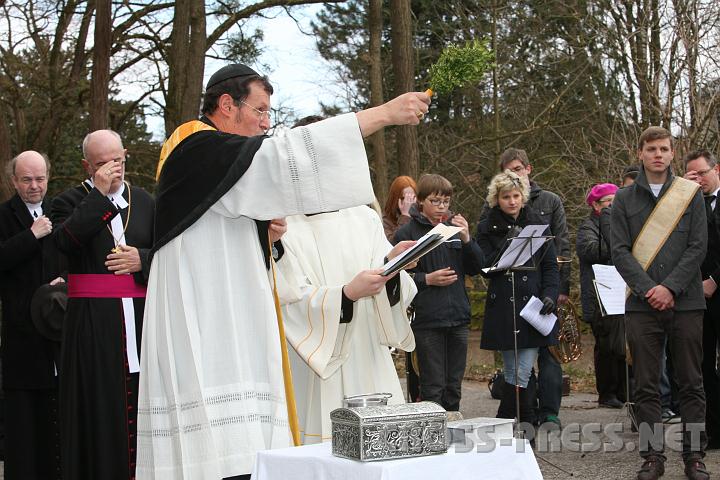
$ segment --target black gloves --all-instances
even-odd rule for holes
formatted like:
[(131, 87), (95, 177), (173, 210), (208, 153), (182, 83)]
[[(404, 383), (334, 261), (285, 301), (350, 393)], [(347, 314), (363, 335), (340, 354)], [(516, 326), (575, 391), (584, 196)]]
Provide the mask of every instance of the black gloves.
[(555, 303), (551, 298), (547, 297), (546, 297), (542, 300), (543, 306), (539, 313), (543, 315), (549, 314), (553, 312), (555, 309)]

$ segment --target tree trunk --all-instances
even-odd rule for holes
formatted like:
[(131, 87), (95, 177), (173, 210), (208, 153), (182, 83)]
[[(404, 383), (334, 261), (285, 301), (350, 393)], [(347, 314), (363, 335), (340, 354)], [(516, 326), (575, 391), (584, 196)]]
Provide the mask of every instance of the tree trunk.
[(10, 138), (5, 109), (0, 106), (0, 172), (2, 172), (0, 183), (0, 202), (4, 202), (7, 200), (13, 195), (14, 191), (11, 181), (10, 176), (6, 174), (6, 168), (12, 156), (10, 142)]
[(177, 0), (175, 7), (175, 11), (167, 58), (169, 79), (167, 93), (165, 115), (165, 127), (166, 135), (170, 135), (179, 125), (186, 121), (197, 118), (199, 112), (203, 78), (206, 43), (205, 5), (203, 1), (193, 0)]
[(96, 10), (94, 31), (93, 64), (90, 93), (89, 120), (89, 131), (93, 131), (107, 128), (109, 116), (109, 96), (110, 62), (112, 35), (111, 0), (96, 0)]
[[(370, 100), (371, 106), (377, 106), (383, 104), (382, 64), (381, 49), (381, 39), (383, 23), (382, 10), (382, 0), (370, 0), (368, 20), (369, 32), (370, 82)], [(375, 176), (375, 194), (382, 206), (387, 198), (388, 172), (385, 148), (385, 133), (383, 128), (370, 137), (373, 153), (373, 164)]]
[[(394, 0), (390, 1), (391, 9), (391, 26), (392, 60), (395, 79), (395, 95), (415, 90), (414, 66), (413, 31), (412, 25), (410, 0)], [(419, 155), (416, 126), (401, 126), (396, 128), (397, 135), (396, 137), (397, 155), (400, 175), (408, 175), (417, 179), (419, 168)]]

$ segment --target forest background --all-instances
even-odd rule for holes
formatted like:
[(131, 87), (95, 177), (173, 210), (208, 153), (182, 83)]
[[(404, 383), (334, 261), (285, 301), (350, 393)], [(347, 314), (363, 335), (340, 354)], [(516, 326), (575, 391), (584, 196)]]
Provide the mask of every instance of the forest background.
[[(310, 0), (210, 1), (188, 0), (60, 0), (0, 1), (0, 202), (14, 193), (4, 165), (17, 153), (31, 148), (48, 154), (53, 164), (49, 193), (56, 193), (84, 179), (80, 164), (82, 139), (88, 131), (108, 127), (120, 132), (130, 153), (127, 178), (153, 192), (155, 168), (161, 144), (147, 128), (149, 115), (163, 117), (165, 134), (198, 114), (206, 60), (256, 64), (263, 48), (263, 33), (252, 20), (293, 14), (307, 4), (322, 4), (308, 34), (315, 37), (319, 54), (331, 63), (335, 76), (326, 80), (345, 91), (343, 100), (321, 106), (325, 115), (377, 105), (402, 92), (427, 88), (429, 69), (447, 45), (482, 39), (495, 54), (494, 66), (480, 83), (436, 98), (421, 126), (388, 128), (367, 140), (375, 191), (382, 204), (390, 181), (399, 174), (441, 173), (456, 186), (452, 208), (476, 224), (489, 179), (496, 173), (498, 155), (509, 146), (526, 149), (533, 165), (533, 177), (541, 186), (562, 196), (572, 233), (589, 211), (583, 196), (595, 182), (618, 182), (623, 167), (636, 161), (636, 142), (640, 131), (650, 125), (662, 125), (676, 134), (676, 172), (684, 152), (701, 147), (719, 153), (720, 83), (720, 3), (715, 0), (473, 0), (440, 2), (431, 0), (381, 0), (321, 2)], [(273, 110), (273, 126), (291, 125), (297, 118), (291, 106), (281, 105)], [(127, 84), (140, 94), (128, 100)]]

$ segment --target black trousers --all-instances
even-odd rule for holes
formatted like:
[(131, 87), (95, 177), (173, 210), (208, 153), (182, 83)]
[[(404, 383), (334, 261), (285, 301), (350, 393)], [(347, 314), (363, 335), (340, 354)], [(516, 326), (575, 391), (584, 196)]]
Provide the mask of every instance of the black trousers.
[(622, 316), (604, 317), (597, 315), (593, 319), (591, 326), (593, 335), (595, 339), (594, 352), (594, 367), (596, 379), (596, 387), (599, 397), (599, 401), (608, 400), (612, 398), (617, 398), (624, 401), (627, 398), (625, 392), (625, 359), (612, 353), (610, 342), (610, 331), (612, 327), (611, 322), (623, 322)]
[(638, 423), (640, 443), (639, 452), (642, 457), (654, 454), (662, 455), (664, 451), (664, 440), (659, 389), (662, 355), (666, 339), (673, 358), (675, 378), (679, 388), (680, 413), (682, 418), (683, 440), (683, 458), (687, 458), (690, 454), (699, 454), (704, 457), (704, 450), (707, 440), (705, 433), (705, 394), (703, 389), (701, 368), (702, 358), (702, 338), (703, 310), (677, 312), (670, 310), (659, 312), (626, 312), (626, 328), (633, 361), (633, 371), (636, 383), (635, 394), (635, 410)]
[(44, 480), (60, 478), (60, 456), (59, 431), (57, 423), (57, 389), (22, 390), (5, 389), (5, 429), (6, 433), (4, 475), (5, 480)]
[(703, 321), (703, 359), (702, 364), (703, 382), (706, 398), (706, 428), (708, 437), (715, 442), (720, 441), (720, 383), (717, 366), (718, 356), (718, 343), (720, 339), (720, 293), (716, 293), (708, 302)]
[(422, 400), (433, 401), (439, 404), (449, 411), (458, 411), (461, 397), (461, 386), (466, 364), (468, 336), (469, 328), (467, 324), (462, 326), (424, 329), (414, 329), (419, 368), (420, 384), (420, 395)]

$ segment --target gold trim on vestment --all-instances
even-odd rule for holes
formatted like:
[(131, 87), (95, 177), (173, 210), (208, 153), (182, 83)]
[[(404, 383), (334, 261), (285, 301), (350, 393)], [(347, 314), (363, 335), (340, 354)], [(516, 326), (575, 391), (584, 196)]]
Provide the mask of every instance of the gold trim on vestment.
[(307, 319), (310, 329), (306, 336), (299, 342), (296, 349), (299, 354), (302, 345), (311, 335), (314, 329), (312, 321), (311, 316), (312, 301), (315, 295), (320, 291), (317, 287), (314, 292), (310, 296), (307, 303), (307, 311), (306, 313)]
[(321, 347), (323, 343), (326, 330), (325, 315), (324, 309), (325, 307), (325, 301), (329, 290), (326, 289), (322, 299), (321, 306), (321, 312), (322, 324), (323, 328), (321, 337), (320, 342), (315, 349), (309, 356), (307, 362), (310, 366), (311, 359), (314, 355)]
[(162, 147), (156, 171), (156, 181), (158, 180), (163, 166), (165, 162), (176, 146), (189, 136), (199, 131), (212, 130), (216, 130), (215, 128), (199, 120), (192, 120), (181, 125), (172, 133), (164, 143)]

